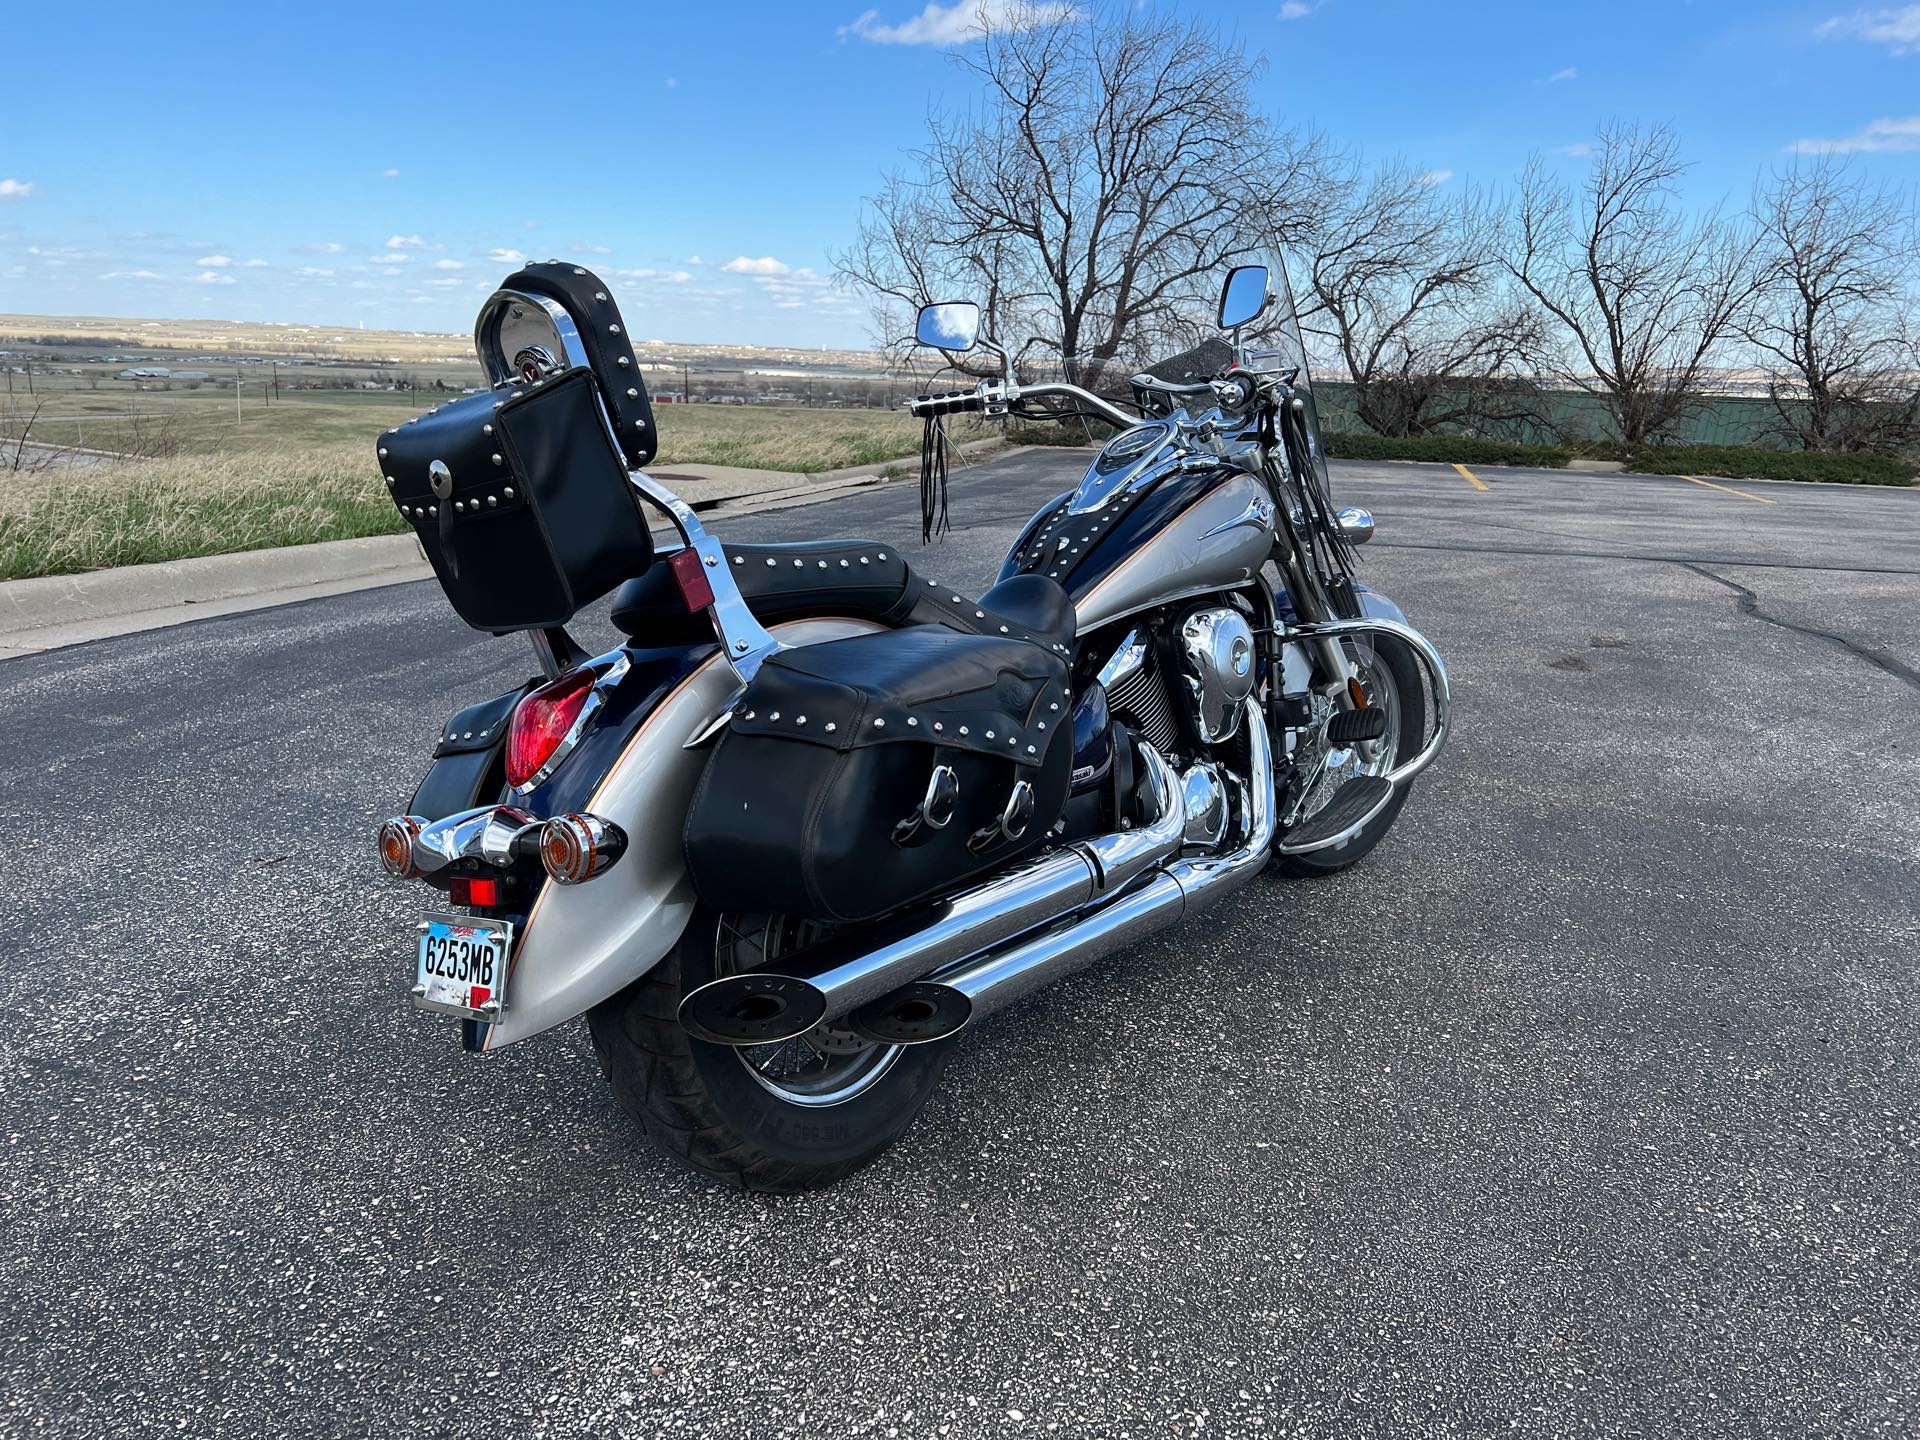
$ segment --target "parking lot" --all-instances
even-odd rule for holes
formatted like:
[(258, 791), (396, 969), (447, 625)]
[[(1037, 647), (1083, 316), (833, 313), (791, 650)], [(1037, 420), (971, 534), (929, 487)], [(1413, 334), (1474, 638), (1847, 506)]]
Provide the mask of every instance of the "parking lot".
[[(1335, 495), (1378, 516), (1362, 577), (1396, 598), (1450, 661), (1456, 734), (1387, 841), (1357, 870), (1320, 882), (1270, 880), (966, 1033), (937, 1096), (896, 1150), (834, 1191), (778, 1201), (719, 1190), (660, 1158), (618, 1111), (577, 1025), (484, 1060), (459, 1053), (454, 1026), (408, 1006), (411, 925), (425, 892), (380, 877), (372, 830), (405, 803), (444, 715), (529, 673), (524, 647), (466, 631), (430, 582), (363, 592), (0, 663), (0, 916), (0, 1434), (845, 1436), (1402, 1434), (1897, 1435), (1920, 1429), (1920, 520), (1920, 491), (1401, 465), (1335, 465)], [(1033, 450), (953, 477), (954, 535), (922, 567), (950, 585), (984, 587), (1017, 527), (1085, 458)], [(715, 527), (742, 540), (867, 535), (921, 555), (912, 482)]]

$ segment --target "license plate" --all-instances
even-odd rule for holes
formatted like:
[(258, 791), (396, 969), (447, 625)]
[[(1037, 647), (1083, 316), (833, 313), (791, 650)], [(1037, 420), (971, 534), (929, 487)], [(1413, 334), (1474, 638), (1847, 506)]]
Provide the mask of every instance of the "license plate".
[(498, 1019), (503, 1006), (513, 928), (509, 922), (482, 918), (429, 915), (420, 921), (414, 1001), (420, 1008), (490, 1022)]

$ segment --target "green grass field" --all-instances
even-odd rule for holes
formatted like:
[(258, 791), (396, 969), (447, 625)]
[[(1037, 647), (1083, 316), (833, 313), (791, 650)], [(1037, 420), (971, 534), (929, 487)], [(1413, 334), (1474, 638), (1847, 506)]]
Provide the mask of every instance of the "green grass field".
[[(386, 533), (404, 528), (386, 497), (373, 454), (378, 434), (427, 407), (390, 392), (296, 394), (268, 406), (258, 393), (244, 394), (237, 421), (232, 389), (138, 393), (124, 387), (13, 396), (11, 411), (0, 404), (0, 580)], [(662, 444), (656, 467), (703, 462), (809, 473), (911, 457), (920, 444), (920, 424), (899, 412), (670, 405), (655, 411)], [(109, 450), (159, 440), (170, 454), (100, 466), (8, 473), (9, 437), (18, 437), (33, 402), (45, 399), (45, 410), (33, 433), (52, 444)]]

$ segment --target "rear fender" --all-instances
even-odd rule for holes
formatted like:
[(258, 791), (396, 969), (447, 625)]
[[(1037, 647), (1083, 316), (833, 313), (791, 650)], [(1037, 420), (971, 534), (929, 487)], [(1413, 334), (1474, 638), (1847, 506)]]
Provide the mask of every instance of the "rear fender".
[[(526, 919), (509, 970), (506, 1009), (500, 1022), (482, 1028), (478, 1049), (494, 1050), (548, 1030), (618, 993), (657, 964), (677, 942), (696, 903), (681, 850), (684, 819), (710, 748), (686, 749), (684, 744), (710, 722), (738, 685), (732, 672), (713, 645), (636, 653), (635, 670), (642, 680), (621, 686), (635, 698), (621, 697), (548, 781), (514, 802), (542, 817), (580, 810), (610, 821), (627, 834), (627, 851), (608, 871), (580, 885), (543, 884)], [(805, 645), (884, 628), (862, 619), (825, 618), (789, 621), (770, 628), (787, 647)]]

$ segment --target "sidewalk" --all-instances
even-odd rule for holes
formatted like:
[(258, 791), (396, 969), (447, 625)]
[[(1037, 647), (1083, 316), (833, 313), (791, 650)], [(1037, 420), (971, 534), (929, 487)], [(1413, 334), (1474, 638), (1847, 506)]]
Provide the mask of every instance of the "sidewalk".
[[(200, 619), (425, 578), (432, 573), (412, 535), (398, 534), (92, 571), (80, 574), (0, 582), (0, 660)], [(880, 472), (893, 469), (909, 485), (918, 462), (912, 458), (813, 474), (692, 463), (651, 471), (708, 520), (823, 501), (887, 482)], [(1010, 446), (990, 438), (959, 448), (979, 461)]]

